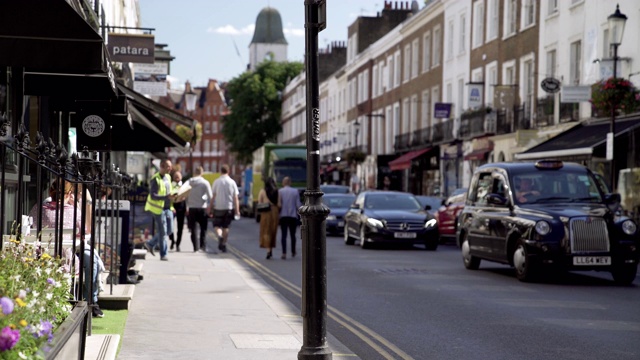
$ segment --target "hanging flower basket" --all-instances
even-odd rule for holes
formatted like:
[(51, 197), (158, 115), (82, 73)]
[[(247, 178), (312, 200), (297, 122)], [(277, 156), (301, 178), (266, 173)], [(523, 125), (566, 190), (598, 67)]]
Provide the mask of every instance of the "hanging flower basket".
[(366, 155), (364, 152), (357, 150), (352, 150), (347, 153), (345, 157), (347, 161), (348, 164), (356, 163), (356, 164), (364, 162)]
[(623, 78), (611, 78), (597, 83), (592, 86), (592, 97), (590, 101), (594, 112), (594, 116), (603, 117), (610, 116), (613, 110), (626, 114), (632, 113), (638, 109), (640, 98), (640, 93), (630, 81)]

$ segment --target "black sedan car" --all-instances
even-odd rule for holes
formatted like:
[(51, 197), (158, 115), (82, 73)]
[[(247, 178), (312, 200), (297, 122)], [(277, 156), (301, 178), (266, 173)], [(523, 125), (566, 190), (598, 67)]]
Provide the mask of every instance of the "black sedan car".
[(393, 191), (366, 191), (359, 194), (345, 216), (344, 240), (347, 245), (352, 245), (358, 239), (362, 248), (366, 248), (375, 242), (397, 244), (423, 244), (427, 250), (436, 250), (439, 242), (438, 228), (434, 218), (419, 202), (413, 194)]
[(331, 194), (335, 193), (346, 194), (350, 192), (350, 187), (346, 185), (336, 185), (328, 184), (326, 185), (320, 185), (320, 190), (325, 194)]
[(324, 204), (330, 208), (330, 212), (326, 220), (326, 230), (327, 234), (331, 234), (342, 235), (344, 228), (344, 217), (351, 205), (355, 200), (356, 196), (353, 194), (329, 193), (322, 197)]
[(622, 284), (631, 284), (636, 276), (640, 254), (639, 234), (635, 222), (616, 213), (620, 203), (620, 194), (605, 194), (596, 177), (589, 169), (581, 165), (552, 160), (533, 163), (506, 163), (486, 164), (476, 169), (472, 178), (464, 208), (459, 216), (458, 243), (461, 247), (464, 267), (474, 270), (478, 268), (482, 259), (514, 266), (517, 278), (522, 281), (536, 280), (545, 268), (557, 271), (580, 270), (610, 271), (615, 281)]

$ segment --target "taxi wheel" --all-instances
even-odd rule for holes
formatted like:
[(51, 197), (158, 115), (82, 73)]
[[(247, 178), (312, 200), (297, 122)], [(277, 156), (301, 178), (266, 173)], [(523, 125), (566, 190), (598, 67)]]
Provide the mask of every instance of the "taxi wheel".
[(518, 242), (512, 258), (514, 267), (516, 272), (516, 277), (521, 281), (526, 282), (530, 282), (536, 280), (538, 275), (538, 270), (533, 262), (529, 257), (523, 240), (518, 240)]
[(612, 270), (612, 275), (615, 282), (621, 285), (631, 285), (635, 279), (637, 274), (637, 264), (633, 264), (631, 265), (619, 265), (615, 266)]
[(463, 261), (465, 268), (472, 270), (477, 270), (480, 265), (481, 259), (470, 254), (470, 248), (466, 234), (463, 234), (462, 237), (461, 245)]
[(348, 227), (345, 223), (344, 234), (344, 241), (346, 245), (353, 245), (355, 242), (354, 238), (350, 236), (348, 231)]
[(366, 241), (365, 230), (364, 224), (360, 229), (360, 245), (362, 249), (366, 249), (370, 248), (370, 243), (369, 245)]

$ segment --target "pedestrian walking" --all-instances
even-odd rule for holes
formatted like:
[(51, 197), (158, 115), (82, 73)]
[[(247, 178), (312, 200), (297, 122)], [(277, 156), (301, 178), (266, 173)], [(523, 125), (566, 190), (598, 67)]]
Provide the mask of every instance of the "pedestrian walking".
[[(175, 245), (176, 252), (180, 252), (180, 247), (182, 236), (183, 229), (184, 225), (184, 221), (187, 209), (186, 201), (185, 200), (181, 201), (177, 201), (172, 204), (175, 210), (175, 215), (177, 226), (176, 231), (172, 232), (169, 236), (171, 243), (170, 249), (173, 250)], [(173, 180), (173, 185), (174, 189), (178, 189), (183, 185), (181, 171), (175, 171), (172, 176)]]
[(260, 247), (268, 249), (266, 259), (270, 259), (272, 256), (272, 249), (276, 247), (276, 240), (279, 214), (278, 203), (278, 191), (276, 181), (270, 177), (265, 182), (265, 187), (260, 190), (258, 197), (258, 204), (264, 208), (267, 206), (261, 204), (268, 204), (268, 210), (264, 210), (260, 211), (260, 236), (259, 243)]
[[(191, 187), (186, 202), (188, 226), (194, 253), (199, 250), (206, 251), (206, 234), (208, 222), (208, 216), (207, 211), (209, 203), (213, 196), (211, 185), (202, 175), (204, 171), (202, 167), (197, 167), (194, 171), (194, 176), (187, 181), (183, 186)], [(199, 243), (196, 237), (196, 222), (199, 226)]]
[(296, 257), (296, 232), (298, 224), (298, 210), (301, 205), (300, 196), (298, 190), (291, 187), (291, 181), (290, 177), (285, 177), (282, 182), (283, 187), (278, 190), (278, 206), (280, 210), (279, 214), (280, 216), (279, 220), (281, 232), (282, 255), (281, 258), (286, 260), (287, 248), (287, 232), (290, 232), (291, 242), (291, 256)]
[(168, 234), (172, 233), (173, 212), (172, 205), (172, 200), (176, 197), (172, 193), (172, 185), (171, 178), (169, 174), (172, 168), (171, 160), (165, 159), (161, 161), (159, 171), (151, 178), (149, 194), (146, 201), (145, 207), (145, 211), (151, 212), (156, 226), (156, 233), (152, 239), (144, 243), (144, 246), (151, 255), (155, 256), (153, 249), (156, 245), (159, 245), (161, 261), (168, 261), (167, 252), (167, 244)]
[(212, 189), (213, 195), (209, 207), (209, 211), (213, 218), (214, 231), (219, 242), (218, 249), (223, 252), (226, 252), (226, 246), (229, 234), (229, 228), (234, 216), (240, 217), (238, 194), (239, 196), (239, 191), (237, 185), (233, 179), (228, 175), (229, 171), (229, 166), (225, 164), (221, 166), (221, 176), (214, 181)]

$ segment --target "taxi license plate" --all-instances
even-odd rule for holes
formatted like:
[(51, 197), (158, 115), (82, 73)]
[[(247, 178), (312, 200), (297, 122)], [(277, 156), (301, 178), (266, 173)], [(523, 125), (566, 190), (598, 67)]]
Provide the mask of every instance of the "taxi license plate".
[(417, 233), (401, 232), (396, 232), (395, 234), (394, 232), (394, 237), (397, 238), (416, 238)]
[(611, 265), (611, 256), (577, 256), (573, 258), (573, 265), (580, 266), (604, 266)]
[(338, 224), (339, 227), (343, 227), (345, 225), (344, 222), (345, 221), (339, 221)]

